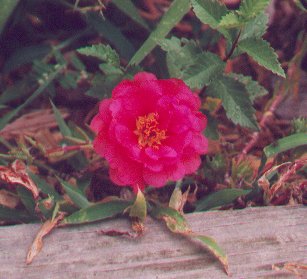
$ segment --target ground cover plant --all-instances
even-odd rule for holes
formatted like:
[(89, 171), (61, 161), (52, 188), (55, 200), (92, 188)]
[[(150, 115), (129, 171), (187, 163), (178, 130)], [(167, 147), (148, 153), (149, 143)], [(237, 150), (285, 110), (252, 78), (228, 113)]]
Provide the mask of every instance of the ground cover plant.
[(199, 241), (219, 259), (227, 272), (227, 256), (211, 237), (193, 233), (184, 219), (185, 213), (218, 209), (240, 208), (257, 205), (305, 204), (307, 192), (306, 173), (306, 145), (307, 141), (306, 98), (307, 41), (304, 26), (306, 22), (306, 5), (304, 1), (243, 0), (239, 1), (193, 0), (102, 1), (90, 0), (2, 0), (4, 4), (0, 16), (0, 219), (1, 225), (36, 222), (44, 222), (28, 253), (27, 264), (31, 262), (42, 246), (42, 238), (56, 227), (88, 223), (122, 215), (128, 216), (132, 222), (132, 232), (105, 232), (105, 234), (139, 237), (143, 234), (146, 215), (164, 221), (171, 232)]

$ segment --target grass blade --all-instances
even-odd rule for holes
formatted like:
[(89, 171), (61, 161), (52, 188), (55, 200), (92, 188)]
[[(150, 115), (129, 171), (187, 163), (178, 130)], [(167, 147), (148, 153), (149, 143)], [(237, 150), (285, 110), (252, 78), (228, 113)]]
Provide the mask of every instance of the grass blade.
[(67, 217), (63, 220), (62, 224), (81, 224), (86, 223), (93, 222), (105, 219), (110, 218), (122, 213), (126, 208), (132, 204), (131, 202), (122, 200), (116, 200), (112, 201), (100, 203), (97, 203), (86, 208), (84, 208), (74, 213)]
[(92, 203), (88, 201), (86, 197), (81, 191), (81, 190), (74, 186), (59, 178), (58, 179), (69, 197), (77, 207), (82, 208), (86, 208), (93, 204)]
[(168, 10), (163, 16), (161, 20), (158, 24), (156, 28), (150, 35), (138, 51), (134, 55), (130, 60), (129, 65), (138, 65), (155, 47), (171, 30), (183, 17), (190, 9), (190, 0), (175, 0), (172, 4)]
[(58, 65), (54, 72), (49, 75), (46, 79), (44, 83), (40, 85), (32, 95), (23, 103), (20, 106), (3, 116), (0, 121), (0, 130), (2, 130), (9, 122), (12, 119), (24, 108), (27, 106), (35, 99), (44, 92), (44, 91), (51, 83), (57, 76), (60, 72), (63, 69), (64, 65), (62, 66)]
[(282, 152), (284, 152), (293, 148), (304, 145), (307, 145), (307, 133), (298, 133), (283, 138), (278, 140), (270, 145), (264, 148), (264, 152), (267, 158), (274, 156)]
[(6, 24), (10, 16), (19, 2), (19, 0), (3, 0), (1, 1), (0, 18), (0, 36), (3, 31)]
[(198, 200), (196, 204), (196, 208), (195, 211), (203, 211), (207, 210), (232, 203), (234, 200), (240, 196), (248, 194), (251, 190), (235, 189), (225, 189), (218, 191), (207, 196), (203, 199)]

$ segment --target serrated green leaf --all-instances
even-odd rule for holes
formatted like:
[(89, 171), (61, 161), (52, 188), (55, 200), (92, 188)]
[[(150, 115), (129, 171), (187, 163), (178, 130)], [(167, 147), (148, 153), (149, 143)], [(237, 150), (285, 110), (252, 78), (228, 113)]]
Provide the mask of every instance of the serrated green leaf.
[(268, 25), (268, 15), (264, 12), (262, 13), (261, 13), (256, 17), (254, 19), (250, 20), (245, 24), (243, 29), (240, 35), (239, 41), (241, 41), (245, 39), (255, 37), (253, 38), (258, 38), (262, 37), (265, 33), (267, 29)]
[(277, 59), (277, 55), (273, 49), (268, 42), (260, 38), (248, 38), (244, 40), (243, 40), (238, 43), (238, 48), (243, 51), (245, 52), (254, 59), (257, 63), (276, 74), (285, 77), (285, 73)]
[(55, 116), (57, 124), (58, 124), (60, 131), (63, 136), (72, 136), (72, 132), (64, 120), (60, 112), (53, 103), (51, 99), (50, 102), (52, 106), (53, 112)]
[(186, 84), (193, 89), (198, 88), (196, 89), (201, 89), (205, 85), (209, 85), (216, 76), (222, 74), (225, 66), (225, 62), (224, 62), (216, 55), (210, 52), (205, 52), (196, 56), (193, 60), (193, 64), (189, 65), (183, 71), (182, 77)]
[(160, 45), (163, 50), (167, 52), (166, 60), (169, 73), (171, 77), (183, 78), (183, 74), (182, 72), (184, 68), (191, 64), (194, 59), (194, 57), (200, 53), (201, 49), (197, 46), (196, 42), (192, 40), (180, 39), (176, 37), (172, 37), (171, 39), (166, 39), (161, 41)]
[[(243, 0), (238, 10), (232, 11), (227, 14), (223, 16), (219, 24), (220, 27), (229, 28), (241, 27), (244, 26), (249, 25), (250, 32), (252, 32), (254, 27), (256, 28), (255, 33), (258, 32), (259, 34), (259, 26), (257, 29), (257, 26), (253, 26), (254, 21), (250, 21), (254, 18), (260, 15), (261, 14), (263, 15), (264, 10), (268, 4), (270, 0)], [(261, 32), (262, 30), (263, 32), (263, 26), (262, 28)]]
[(251, 18), (255, 17), (261, 13), (263, 12), (270, 2), (270, 0), (243, 0), (238, 11), (238, 15), (239, 14), (245, 18)]
[(129, 209), (129, 216), (131, 217), (135, 217), (143, 221), (146, 219), (147, 211), (147, 207), (145, 198), (141, 190), (139, 188), (137, 194), (137, 195), (135, 200), (133, 204)]
[(130, 60), (129, 65), (137, 65), (154, 49), (156, 45), (160, 43), (164, 38), (171, 30), (183, 17), (190, 9), (190, 0), (175, 0), (164, 15), (153, 32), (149, 36), (138, 51), (134, 55)]
[(216, 55), (210, 52), (202, 52), (194, 40), (179, 39), (175, 37), (170, 38), (172, 39), (166, 39), (161, 42), (160, 45), (163, 50), (167, 51), (167, 64), (170, 76), (182, 79), (186, 82), (186, 84), (192, 88), (202, 88), (205, 84), (207, 85), (218, 75), (222, 73), (225, 66), (225, 63)]
[(217, 0), (193, 0), (191, 1), (193, 9), (193, 10), (196, 15), (199, 19), (201, 21), (205, 24), (208, 24), (211, 28), (216, 29), (221, 33), (227, 38), (229, 39), (231, 37), (228, 31), (225, 29), (219, 26), (221, 18), (226, 15), (228, 11), (225, 5), (221, 5)]
[(232, 203), (235, 199), (243, 195), (249, 194), (248, 193), (252, 190), (234, 189), (225, 189), (218, 191), (211, 194), (197, 201), (195, 205), (196, 205), (195, 211), (203, 211), (218, 207)]
[(1, 118), (0, 123), (0, 130), (1, 130), (6, 126), (8, 122), (16, 116), (21, 110), (27, 106), (35, 99), (44, 92), (44, 91), (53, 81), (58, 75), (63, 68), (63, 66), (57, 65), (52, 73), (47, 76), (45, 80), (42, 81), (42, 83), (34, 93), (23, 103), (20, 106), (6, 114)]
[(257, 130), (257, 123), (254, 118), (254, 109), (244, 86), (244, 85), (230, 77), (222, 76), (209, 85), (205, 93), (210, 96), (219, 98), (222, 100), (222, 104), (226, 112), (227, 117), (232, 120), (236, 124), (238, 124), (244, 127), (248, 127), (252, 129)]
[(65, 191), (69, 197), (77, 207), (82, 208), (86, 208), (92, 205), (92, 203), (88, 201), (84, 193), (78, 188), (59, 178), (58, 179), (59, 181), (63, 187)]
[(274, 156), (282, 152), (301, 146), (307, 145), (307, 133), (298, 133), (283, 138), (278, 140), (270, 145), (264, 148), (264, 152), (267, 158)]
[(123, 70), (122, 72), (121, 68), (105, 63), (103, 63), (99, 65), (100, 70), (106, 75), (123, 75)]
[(77, 49), (76, 51), (83, 55), (96, 57), (97, 58), (107, 63), (116, 67), (119, 67), (120, 63), (119, 57), (116, 51), (112, 49), (109, 45), (97, 44), (98, 45), (94, 45), (81, 48)]
[(1, 4), (0, 15), (0, 36), (5, 26), (7, 22), (7, 21), (14, 10), (19, 2), (19, 0), (2, 0)]
[(233, 28), (243, 26), (245, 22), (234, 12), (229, 12), (229, 13), (222, 17), (220, 23), (219, 22), (219, 27), (224, 28)]
[(251, 101), (253, 103), (256, 98), (261, 97), (268, 94), (268, 91), (256, 81), (254, 80), (249, 76), (245, 76), (240, 74), (232, 73), (228, 75), (242, 83), (245, 87)]
[(139, 24), (146, 29), (149, 30), (149, 28), (145, 20), (140, 16), (138, 11), (137, 9), (131, 0), (114, 0), (111, 2), (115, 5), (123, 12), (127, 15), (133, 20)]
[(112, 201), (94, 204), (86, 208), (81, 209), (78, 211), (65, 218), (62, 222), (62, 224), (79, 224), (93, 222), (105, 219), (110, 218), (123, 213), (126, 208), (132, 204), (130, 201), (119, 200), (116, 200)]

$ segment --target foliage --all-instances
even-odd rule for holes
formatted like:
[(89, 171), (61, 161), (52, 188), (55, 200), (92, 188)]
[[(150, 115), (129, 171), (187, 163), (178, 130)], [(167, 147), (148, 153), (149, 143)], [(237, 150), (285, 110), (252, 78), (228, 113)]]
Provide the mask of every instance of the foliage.
[[(137, 234), (141, 236), (143, 223), (148, 214), (165, 222), (170, 231), (200, 242), (212, 252), (227, 270), (227, 256), (212, 238), (194, 234), (186, 223), (183, 212), (210, 210), (226, 206), (235, 208), (253, 204), (284, 204), (290, 201), (303, 204), (306, 173), (305, 147), (306, 143), (306, 119), (295, 119), (290, 127), (278, 129), (271, 118), (279, 101), (293, 92), (298, 95), (299, 80), (303, 78), (302, 68), (306, 54), (306, 35), (303, 30), (297, 36), (293, 56), (281, 55), (281, 65), (278, 56), (283, 50), (273, 50), (276, 44), (268, 35), (269, 20), (266, 10), (270, 0), (243, 0), (237, 9), (230, 9), (219, 0), (174, 0), (166, 7), (157, 7), (155, 16), (143, 8), (142, 1), (126, 0), (101, 1), (45, 0), (4, 0), (0, 12), (0, 184), (0, 193), (0, 224), (28, 223), (41, 221), (46, 222), (38, 241), (55, 227), (100, 221), (120, 215), (128, 215)], [(147, 188), (144, 192), (127, 193), (112, 184), (107, 175), (108, 167), (93, 151), (94, 132), (89, 128), (90, 119), (97, 111), (96, 103), (111, 96), (113, 88), (123, 80), (130, 79), (141, 71), (153, 72), (159, 79), (174, 78), (183, 80), (201, 99), (201, 112), (206, 115), (208, 122), (204, 135), (210, 139), (208, 155), (203, 156), (198, 172), (185, 177), (176, 184), (172, 180), (162, 189)], [(300, 1), (294, 1), (298, 7), (297, 14), (307, 10)], [(28, 261), (32, 261), (37, 251), (31, 251)], [(172, 202), (167, 207), (166, 202), (170, 197)]]

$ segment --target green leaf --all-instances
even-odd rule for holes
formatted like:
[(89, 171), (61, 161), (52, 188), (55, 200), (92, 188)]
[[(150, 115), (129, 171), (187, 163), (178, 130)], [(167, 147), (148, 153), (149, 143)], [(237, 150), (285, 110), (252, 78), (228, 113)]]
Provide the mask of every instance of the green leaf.
[(196, 205), (195, 211), (203, 211), (207, 210), (232, 203), (235, 199), (243, 195), (249, 194), (248, 193), (252, 190), (234, 189), (224, 189), (219, 191), (218, 191), (207, 196), (202, 199), (198, 200), (195, 205)]
[(243, 51), (245, 52), (254, 59), (257, 63), (276, 74), (285, 77), (285, 73), (277, 59), (277, 55), (271, 47), (269, 43), (266, 41), (260, 38), (248, 38), (244, 40), (243, 40), (238, 43), (238, 48)]
[(245, 18), (251, 18), (255, 17), (261, 13), (263, 12), (270, 2), (270, 0), (243, 0), (238, 11), (237, 10), (238, 14), (239, 14)]
[(91, 173), (88, 173), (84, 174), (81, 178), (77, 180), (77, 185), (81, 192), (85, 195), (85, 194), (91, 183), (91, 182), (93, 175)]
[(163, 219), (167, 225), (168, 229), (174, 233), (186, 234), (190, 234), (191, 230), (183, 215), (178, 212), (178, 211), (174, 209), (169, 207), (165, 207), (156, 205), (151, 209), (150, 214), (153, 218), (158, 219)]
[(183, 17), (190, 9), (190, 0), (175, 0), (164, 15), (158, 24), (156, 28), (149, 36), (138, 51), (134, 55), (130, 60), (129, 65), (137, 65), (154, 49), (156, 45), (160, 43), (163, 39), (171, 30)]
[(298, 133), (283, 138), (278, 140), (270, 145), (264, 148), (264, 152), (267, 158), (274, 156), (282, 152), (301, 146), (307, 145), (307, 133)]
[(131, 217), (135, 217), (141, 220), (141, 221), (145, 221), (147, 213), (147, 209), (145, 197), (140, 189), (138, 189), (137, 195), (135, 200), (133, 204), (129, 209), (129, 216)]
[(207, 85), (218, 75), (222, 73), (225, 66), (225, 63), (216, 55), (210, 52), (202, 52), (194, 40), (179, 39), (175, 37), (170, 38), (172, 39), (166, 39), (161, 42), (161, 48), (167, 52), (167, 64), (170, 76), (182, 79), (192, 88), (202, 88), (205, 84)]
[(11, 111), (2, 117), (0, 121), (0, 130), (2, 130), (10, 120), (14, 118), (21, 110), (27, 106), (35, 99), (44, 92), (44, 91), (52, 82), (58, 75), (63, 68), (63, 66), (57, 66), (54, 71), (49, 75), (46, 78), (43, 82), (33, 94), (21, 105), (15, 109)]
[(222, 100), (222, 104), (226, 112), (227, 117), (233, 121), (236, 124), (256, 130), (257, 130), (257, 123), (254, 118), (254, 109), (252, 106), (251, 102), (243, 84), (231, 78), (232, 77), (223, 76), (220, 78), (215, 80), (215, 82), (211, 83), (206, 90), (206, 94), (210, 96), (219, 98)]
[(97, 58), (107, 63), (116, 67), (119, 67), (120, 63), (119, 57), (116, 51), (112, 49), (109, 45), (97, 44), (98, 45), (94, 45), (81, 48), (77, 49), (76, 51), (83, 55), (96, 57)]
[(171, 77), (182, 78), (182, 72), (184, 68), (191, 64), (195, 56), (201, 53), (201, 49), (197, 45), (195, 41), (191, 40), (184, 39), (180, 39), (176, 37), (171, 37), (171, 39), (165, 39), (160, 42), (160, 45), (163, 50), (167, 52), (167, 56), (166, 57), (168, 70)]
[(249, 76), (245, 76), (240, 74), (232, 73), (228, 75), (236, 80), (237, 80), (244, 85), (251, 101), (253, 103), (256, 98), (261, 97), (268, 94), (268, 91), (256, 81), (255, 81)]
[(82, 208), (86, 208), (93, 204), (92, 203), (88, 201), (84, 193), (78, 188), (61, 179), (58, 176), (58, 179), (61, 184), (65, 190), (65, 191), (69, 197), (77, 207)]
[(60, 194), (49, 184), (43, 179), (31, 172), (28, 172), (28, 174), (37, 186), (41, 192), (42, 192), (46, 195), (52, 196), (56, 202), (57, 201), (62, 200), (62, 198)]
[(30, 191), (29, 192), (26, 188), (19, 186), (15, 189), (17, 189), (18, 196), (19, 196), (23, 204), (27, 210), (30, 214), (35, 214), (35, 202), (33, 198), (33, 196)]
[(180, 234), (186, 237), (191, 237), (189, 238), (200, 240), (205, 246), (208, 250), (212, 252), (223, 265), (223, 266), (228, 274), (228, 262), (226, 254), (223, 251), (218, 245), (213, 238), (206, 236), (202, 235), (198, 235), (192, 232), (192, 231), (185, 219), (183, 215), (181, 215), (178, 211), (170, 207), (154, 206), (150, 212), (150, 213), (153, 218), (160, 219), (164, 220), (169, 230), (174, 233)]
[(192, 64), (186, 67), (183, 71), (183, 78), (187, 85), (193, 89), (198, 88), (196, 89), (201, 89), (205, 85), (209, 85), (214, 78), (218, 75), (222, 74), (225, 66), (225, 62), (224, 62), (216, 55), (210, 52), (204, 52), (194, 57)]
[(0, 205), (0, 220), (2, 221), (27, 223), (35, 221), (39, 220), (35, 217), (30, 215), (24, 210), (25, 211), (14, 209), (13, 209)]
[(221, 18), (226, 15), (228, 11), (225, 5), (221, 5), (217, 0), (192, 0), (191, 2), (192, 4), (193, 10), (196, 15), (204, 24), (208, 24), (212, 29), (218, 29), (218, 31), (222, 33), (226, 38), (230, 38), (231, 37), (227, 30), (219, 26)]
[(58, 79), (60, 80), (58, 80), (62, 88), (63, 87), (65, 89), (76, 89), (78, 85), (79, 74), (76, 72), (67, 72)]
[(86, 95), (99, 99), (99, 100), (110, 97), (113, 89), (122, 79), (123, 75), (114, 74), (105, 76), (100, 74), (95, 74), (95, 75), (92, 81), (92, 86), (86, 93)]
[[(229, 13), (222, 18), (219, 24), (220, 27), (231, 28), (244, 26), (248, 24), (249, 24), (249, 28), (252, 29), (253, 27), (251, 19), (252, 19), (258, 16), (263, 13), (267, 5), (269, 4), (270, 0), (243, 0), (238, 10), (229, 12)], [(257, 26), (254, 27), (259, 30)]]
[(261, 13), (256, 17), (254, 19), (250, 20), (245, 24), (240, 36), (239, 41), (241, 41), (248, 38), (261, 38), (265, 33), (267, 29), (268, 25), (268, 16), (265, 12)]
[(80, 210), (76, 212), (65, 218), (62, 222), (64, 224), (79, 224), (93, 222), (113, 217), (124, 212), (125, 209), (132, 204), (131, 202), (122, 200), (115, 200), (113, 201), (98, 203), (94, 204), (86, 208)]
[(128, 60), (130, 59), (135, 51), (134, 47), (128, 39), (122, 34), (121, 30), (114, 25), (108, 20), (104, 18), (98, 13), (92, 12), (88, 12), (86, 17), (89, 24), (91, 26), (99, 33), (111, 43), (119, 52), (121, 57), (122, 57)]
[(228, 261), (226, 253), (223, 250), (217, 243), (213, 238), (206, 236), (203, 235), (199, 235), (195, 237), (194, 238), (199, 240), (204, 244), (206, 248), (212, 252), (219, 260), (223, 265), (227, 273), (228, 273)]
[(149, 30), (149, 28), (145, 20), (140, 16), (138, 11), (137, 9), (131, 0), (113, 0), (112, 3), (117, 6), (120, 10), (130, 17), (130, 18), (143, 27), (148, 30)]
[(51, 99), (50, 101), (55, 117), (61, 133), (64, 136), (72, 136), (72, 132), (65, 122), (60, 112), (53, 103)]
[(305, 7), (302, 3), (304, 0), (294, 0), (295, 3), (300, 10), (306, 12), (307, 11), (306, 6), (305, 8), (306, 4), (305, 5)]
[(10, 16), (13, 12), (19, 2), (19, 0), (3, 0), (1, 1), (0, 18), (0, 36), (3, 31), (6, 24)]
[(234, 12), (229, 12), (229, 13), (222, 17), (221, 22), (220, 20), (219, 27), (222, 28), (233, 28), (243, 26), (245, 22)]
[(204, 135), (208, 138), (213, 140), (217, 140), (219, 139), (218, 128), (218, 123), (215, 117), (212, 117), (209, 113), (207, 114), (206, 115), (208, 121), (207, 122), (206, 130), (205, 128)]

